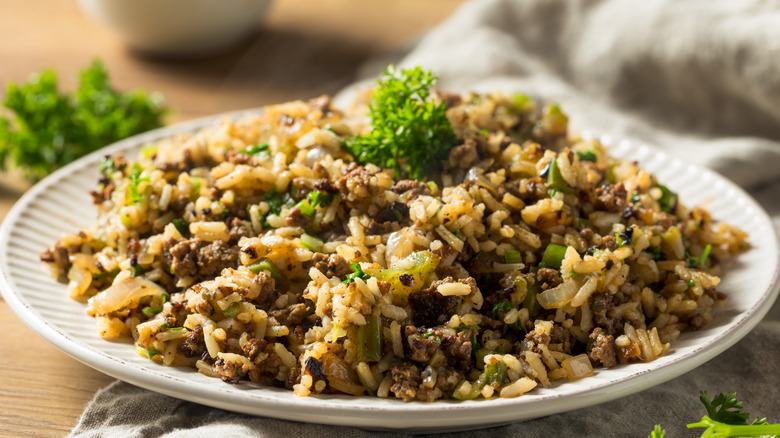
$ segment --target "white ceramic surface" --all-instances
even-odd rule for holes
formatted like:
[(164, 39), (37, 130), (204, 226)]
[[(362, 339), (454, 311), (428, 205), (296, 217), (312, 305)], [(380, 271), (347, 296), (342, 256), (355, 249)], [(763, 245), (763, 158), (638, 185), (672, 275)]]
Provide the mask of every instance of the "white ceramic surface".
[(225, 48), (247, 36), (256, 28), (272, 0), (78, 0), (79, 5), (90, 16), (118, 33), (131, 47), (156, 54), (175, 55), (194, 55), (207, 54)]
[(98, 162), (102, 155), (124, 150), (131, 159), (143, 143), (210, 124), (225, 116), (217, 116), (159, 129), (123, 141), (79, 160), (48, 177), (26, 193), (11, 211), (0, 227), (0, 288), (6, 300), (19, 317), (38, 334), (61, 350), (92, 367), (127, 382), (179, 398), (234, 411), (285, 419), (377, 429), (405, 430), (420, 432), (473, 428), (527, 419), (575, 409), (611, 400), (646, 389), (687, 372), (717, 355), (748, 334), (766, 313), (778, 294), (778, 241), (769, 218), (759, 205), (735, 185), (709, 170), (685, 163), (651, 147), (603, 139), (609, 144), (613, 155), (638, 161), (673, 190), (677, 191), (686, 205), (705, 203), (716, 219), (739, 225), (750, 233), (751, 250), (738, 258), (735, 266), (729, 269), (720, 289), (730, 294), (729, 302), (712, 323), (699, 331), (684, 334), (672, 347), (668, 355), (650, 363), (637, 363), (599, 371), (592, 377), (538, 389), (519, 398), (461, 402), (403, 403), (394, 399), (356, 398), (341, 396), (298, 398), (288, 391), (245, 383), (236, 386), (203, 376), (191, 369), (167, 368), (142, 358), (135, 353), (129, 342), (109, 342), (98, 337), (94, 320), (85, 314), (84, 306), (69, 299), (65, 286), (54, 281), (38, 260), (39, 253), (65, 233), (91, 223), (95, 213), (87, 192), (95, 186)]

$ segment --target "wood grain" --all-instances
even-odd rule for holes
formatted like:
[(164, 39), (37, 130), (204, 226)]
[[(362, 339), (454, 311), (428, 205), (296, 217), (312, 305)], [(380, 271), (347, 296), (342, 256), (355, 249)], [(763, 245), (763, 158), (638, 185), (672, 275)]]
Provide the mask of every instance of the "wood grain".
[[(393, 53), (408, 47), (427, 29), (451, 14), (463, 0), (277, 0), (259, 30), (242, 44), (224, 53), (203, 59), (162, 59), (143, 56), (127, 49), (113, 33), (83, 16), (73, 0), (0, 0), (0, 71), (0, 88), (10, 81), (23, 82), (30, 73), (51, 67), (59, 72), (61, 89), (73, 89), (77, 75), (92, 59), (101, 58), (107, 66), (114, 85), (121, 90), (140, 88), (161, 92), (175, 111), (168, 117), (170, 123), (207, 115), (335, 92), (354, 79), (359, 67), (368, 59)], [(0, 340), (0, 411), (0, 436), (62, 436), (71, 430), (96, 390), (113, 380), (60, 352), (29, 330), (0, 298), (0, 331), (6, 334)], [(0, 222), (11, 206), (29, 185), (22, 181), (18, 173), (0, 174)]]

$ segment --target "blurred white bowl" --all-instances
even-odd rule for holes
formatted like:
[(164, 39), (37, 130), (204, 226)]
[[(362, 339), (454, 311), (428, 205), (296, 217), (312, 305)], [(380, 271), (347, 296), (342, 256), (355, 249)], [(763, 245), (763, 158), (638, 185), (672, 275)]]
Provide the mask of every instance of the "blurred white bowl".
[(150, 53), (172, 55), (196, 55), (216, 52), (238, 42), (255, 30), (272, 0), (78, 0), (79, 5), (87, 14), (116, 31), (131, 47)]

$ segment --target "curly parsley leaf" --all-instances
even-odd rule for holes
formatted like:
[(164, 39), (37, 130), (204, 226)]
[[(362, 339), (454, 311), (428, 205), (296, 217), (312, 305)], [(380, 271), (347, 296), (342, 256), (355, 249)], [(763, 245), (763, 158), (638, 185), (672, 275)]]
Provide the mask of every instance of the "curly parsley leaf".
[(430, 99), (430, 88), (436, 83), (437, 79), (432, 72), (423, 70), (420, 66), (410, 69), (398, 70), (391, 64), (384, 72), (372, 94), (372, 100), (369, 106), (369, 113), (373, 129), (365, 135), (359, 135), (346, 142), (346, 147), (359, 163), (372, 163), (378, 166), (394, 169), (396, 177), (401, 177), (405, 174), (412, 178), (420, 180), (441, 169), (441, 162), (446, 159), (456, 140), (456, 136), (447, 117), (445, 104)]
[(706, 428), (701, 436), (719, 437), (756, 436), (775, 437), (780, 436), (780, 424), (768, 424), (765, 418), (755, 418), (752, 423), (748, 423), (750, 413), (742, 412), (743, 406), (734, 393), (718, 394), (711, 401), (706, 391), (700, 391), (700, 399), (708, 412), (699, 422), (688, 424), (687, 428)]
[(343, 282), (343, 283), (348, 284), (353, 282), (357, 278), (364, 280), (368, 280), (371, 276), (363, 271), (359, 263), (350, 263), (350, 266), (353, 271), (353, 273), (348, 274)]
[(4, 104), (13, 114), (12, 121), (0, 116), (0, 170), (10, 164), (22, 169), (27, 177), (34, 180), (39, 179), (56, 169), (94, 150), (126, 137), (161, 126), (163, 116), (167, 111), (158, 95), (146, 93), (140, 90), (127, 93), (119, 93), (110, 86), (108, 75), (102, 63), (96, 60), (87, 68), (81, 72), (79, 87), (73, 95), (59, 93), (56, 73), (51, 70), (32, 75), (26, 83), (21, 84), (9, 83)]
[(662, 429), (660, 425), (655, 425), (654, 429), (647, 438), (665, 438), (666, 430)]

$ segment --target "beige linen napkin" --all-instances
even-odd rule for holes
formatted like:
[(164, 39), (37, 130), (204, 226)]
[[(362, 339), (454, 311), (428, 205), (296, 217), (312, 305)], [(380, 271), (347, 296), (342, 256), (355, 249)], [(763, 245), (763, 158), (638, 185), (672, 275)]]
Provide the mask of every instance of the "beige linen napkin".
[[(539, 99), (559, 101), (570, 116), (573, 130), (588, 129), (655, 145), (690, 162), (709, 166), (749, 190), (771, 215), (776, 228), (780, 228), (780, 75), (777, 70), (780, 51), (780, 3), (762, 1), (660, 0), (653, 1), (487, 0), (470, 2), (424, 38), (399, 63), (406, 66), (421, 64), (439, 74), (444, 89), (524, 92)], [(780, 421), (780, 305), (775, 305), (763, 322), (741, 342), (708, 363), (666, 384), (605, 404), (515, 424), (459, 434), (471, 438), (485, 436), (545, 436), (644, 437), (659, 423), (674, 436), (699, 436), (684, 426), (705, 414), (698, 400), (698, 390), (717, 392), (737, 391), (747, 411)], [(352, 428), (315, 425), (241, 415), (186, 402), (117, 382), (98, 393), (71, 434), (75, 437), (112, 436), (135, 437), (158, 436), (319, 436), (323, 437), (396, 436), (390, 433), (368, 432)], [(377, 75), (376, 63), (365, 67), (368, 74)]]

